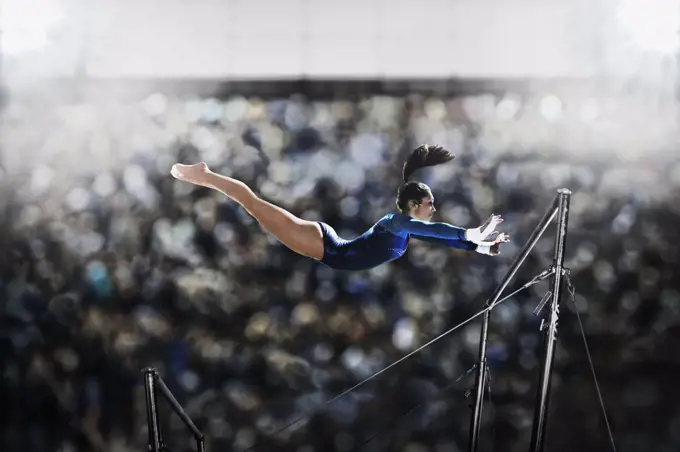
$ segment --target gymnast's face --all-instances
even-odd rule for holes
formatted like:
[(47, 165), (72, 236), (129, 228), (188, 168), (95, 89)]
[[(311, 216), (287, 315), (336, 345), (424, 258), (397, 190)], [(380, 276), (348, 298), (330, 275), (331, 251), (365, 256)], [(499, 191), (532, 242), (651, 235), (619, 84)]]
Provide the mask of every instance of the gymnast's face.
[(410, 203), (410, 216), (418, 220), (425, 221), (430, 221), (436, 211), (434, 204), (434, 198), (431, 194), (421, 199), (419, 203), (412, 201)]

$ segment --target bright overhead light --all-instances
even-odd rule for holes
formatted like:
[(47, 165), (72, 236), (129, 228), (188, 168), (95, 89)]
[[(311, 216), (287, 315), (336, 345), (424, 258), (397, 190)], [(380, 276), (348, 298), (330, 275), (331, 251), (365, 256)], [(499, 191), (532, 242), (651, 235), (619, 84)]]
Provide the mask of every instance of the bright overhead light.
[(2, 52), (9, 55), (14, 55), (39, 50), (46, 46), (49, 40), (49, 34), (64, 17), (60, 7), (54, 0), (0, 0), (0, 29), (2, 33), (0, 43)]
[(675, 52), (678, 47), (678, 33), (680, 29), (680, 1), (676, 0), (621, 0), (617, 10), (617, 20), (632, 43), (638, 50), (670, 54)]

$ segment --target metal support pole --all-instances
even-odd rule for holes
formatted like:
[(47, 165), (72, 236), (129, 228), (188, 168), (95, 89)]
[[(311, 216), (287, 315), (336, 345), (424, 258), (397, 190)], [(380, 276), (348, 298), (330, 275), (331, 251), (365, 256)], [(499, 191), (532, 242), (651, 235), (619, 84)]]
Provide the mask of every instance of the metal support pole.
[(544, 440), (546, 429), (546, 418), (549, 402), (549, 395), (557, 334), (557, 326), (559, 318), (559, 306), (561, 298), (564, 257), (566, 241), (569, 209), (571, 192), (566, 189), (559, 189), (558, 225), (553, 262), (554, 272), (551, 282), (552, 298), (549, 307), (549, 319), (547, 323), (542, 322), (541, 327), (543, 334), (544, 354), (542, 358), (538, 384), (530, 447), (530, 452), (542, 452), (545, 444)]
[(143, 371), (144, 375), (147, 415), (149, 441), (149, 452), (161, 452), (161, 440), (160, 425), (158, 415), (156, 392), (156, 370), (152, 368), (145, 368)]
[[(487, 379), (487, 347), (488, 327), (490, 316), (490, 311), (486, 311), (483, 316), (483, 320), (480, 341), (479, 355), (475, 381), (475, 403), (469, 431), (468, 452), (476, 452), (478, 444), (483, 402), (483, 396)], [(498, 286), (494, 292), (493, 296), (487, 301), (487, 306), (493, 305), (501, 296), (506, 287), (514, 276), (544, 232), (556, 214), (559, 196), (559, 194), (554, 197), (550, 207), (545, 214), (520, 252), (503, 280)]]
[(172, 408), (192, 434), (197, 441), (203, 441), (203, 435), (174, 396), (160, 376), (158, 376), (156, 381), (157, 381), (158, 388)]
[(205, 452), (205, 440), (204, 436), (194, 423), (174, 396), (161, 377), (154, 368), (149, 367), (144, 369), (147, 412), (147, 418), (149, 434), (149, 452), (166, 452), (166, 447), (164, 445), (158, 417), (157, 398), (157, 390), (165, 398), (172, 408), (195, 438), (198, 452)]
[(200, 452), (206, 452), (205, 445), (204, 437), (202, 435), (201, 437), (196, 439), (197, 443), (197, 451)]

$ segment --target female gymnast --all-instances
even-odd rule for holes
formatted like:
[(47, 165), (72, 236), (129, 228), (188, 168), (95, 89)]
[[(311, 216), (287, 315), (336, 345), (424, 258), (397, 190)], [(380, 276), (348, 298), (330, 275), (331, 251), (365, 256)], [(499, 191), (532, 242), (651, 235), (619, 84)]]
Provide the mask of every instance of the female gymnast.
[(437, 165), (452, 160), (455, 156), (440, 146), (422, 145), (414, 150), (403, 166), (402, 172), (404, 183), (399, 187), (396, 202), (398, 212), (388, 213), (363, 234), (351, 240), (341, 239), (332, 227), (322, 222), (307, 221), (299, 218), (287, 211), (260, 198), (244, 183), (235, 179), (214, 173), (203, 162), (191, 165), (175, 164), (171, 170), (172, 176), (180, 180), (217, 190), (241, 205), (267, 231), (293, 251), (321, 262), (335, 269), (346, 270), (366, 270), (401, 257), (406, 250), (410, 238), (477, 252), (488, 255), (498, 255), (500, 244), (509, 241), (509, 235), (494, 230), (504, 220), (498, 215), (492, 214), (481, 227), (466, 229), (441, 222), (431, 222), (435, 210), (433, 196), (429, 187), (423, 183), (408, 180), (412, 173), (419, 168)]

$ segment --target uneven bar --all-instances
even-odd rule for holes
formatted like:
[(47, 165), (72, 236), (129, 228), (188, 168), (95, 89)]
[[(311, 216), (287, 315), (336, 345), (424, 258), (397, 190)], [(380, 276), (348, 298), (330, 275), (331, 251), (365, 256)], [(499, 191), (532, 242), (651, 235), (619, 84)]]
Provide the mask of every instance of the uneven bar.
[[(469, 431), (468, 452), (476, 452), (478, 446), (481, 421), (483, 398), (487, 375), (487, 348), (488, 326), (490, 318), (490, 310), (484, 313), (480, 341), (479, 355), (475, 381), (475, 403)], [(487, 306), (492, 306), (501, 296), (506, 287), (510, 282), (526, 259), (557, 213), (560, 194), (558, 193), (553, 199), (550, 206), (534, 230), (510, 268), (503, 280), (497, 286), (492, 296), (487, 302)]]
[(542, 452), (545, 446), (546, 418), (549, 402), (549, 395), (557, 334), (557, 328), (559, 316), (559, 307), (561, 299), (563, 270), (571, 192), (566, 189), (559, 189), (558, 225), (553, 262), (555, 272), (552, 277), (552, 297), (549, 307), (549, 319), (547, 327), (543, 329), (543, 338), (544, 354), (541, 360), (541, 367), (536, 395), (536, 401), (530, 447), (530, 452)]

